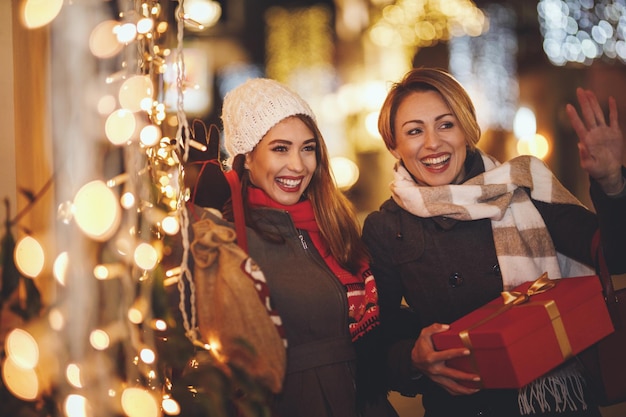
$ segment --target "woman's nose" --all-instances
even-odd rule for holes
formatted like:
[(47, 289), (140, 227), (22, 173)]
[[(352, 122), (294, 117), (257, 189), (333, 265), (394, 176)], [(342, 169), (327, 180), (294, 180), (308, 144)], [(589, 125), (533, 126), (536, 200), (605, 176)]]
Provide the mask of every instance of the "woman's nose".
[(303, 170), (304, 164), (301, 156), (299, 152), (295, 152), (291, 156), (290, 155), (288, 168), (293, 171), (295, 172), (299, 172)]
[(429, 129), (427, 129), (424, 133), (424, 146), (429, 149), (436, 149), (440, 145), (440, 141), (438, 136), (437, 133)]

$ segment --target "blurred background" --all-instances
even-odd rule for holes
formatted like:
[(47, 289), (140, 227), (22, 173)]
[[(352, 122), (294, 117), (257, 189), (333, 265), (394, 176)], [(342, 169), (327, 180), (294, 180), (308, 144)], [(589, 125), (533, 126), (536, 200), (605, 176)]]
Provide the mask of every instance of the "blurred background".
[[(156, 105), (148, 112), (152, 121), (157, 121), (163, 136), (176, 137), (183, 111), (191, 126), (221, 126), (219, 116), (223, 95), (249, 77), (266, 76), (287, 83), (311, 104), (330, 150), (336, 181), (364, 217), (388, 198), (393, 161), (376, 131), (377, 112), (391, 83), (400, 79), (412, 66), (446, 68), (466, 87), (476, 106), (483, 134), (479, 147), (503, 161), (520, 154), (532, 154), (544, 159), (563, 183), (588, 206), (588, 180), (578, 165), (576, 138), (565, 116), (565, 104), (575, 102), (576, 87), (594, 90), (605, 109), (609, 95), (617, 99), (621, 127), (626, 126), (626, 0), (502, 0), (184, 0), (105, 1), (99, 0), (0, 1), (0, 124), (3, 128), (0, 157), (1, 189), (5, 202), (7, 231), (19, 225), (16, 235), (37, 234), (57, 244), (65, 229), (58, 226), (59, 217), (70, 222), (64, 204), (84, 180), (119, 172), (119, 150), (105, 140), (105, 113), (118, 105), (107, 101), (111, 91), (136, 72), (152, 77)], [(98, 35), (113, 20), (138, 22), (147, 15), (158, 16), (161, 23), (138, 37), (112, 45)], [(391, 397), (403, 417), (422, 415), (420, 400)], [(206, 138), (199, 134), (189, 154), (189, 161), (206, 159)], [(44, 305), (58, 294), (49, 281), (37, 281)], [(625, 407), (616, 406), (603, 409), (604, 417), (626, 416)], [(2, 335), (22, 321), (3, 314)], [(185, 76), (182, 80), (176, 71), (180, 64), (175, 58), (184, 55)], [(50, 9), (56, 9), (53, 19), (45, 19)]]

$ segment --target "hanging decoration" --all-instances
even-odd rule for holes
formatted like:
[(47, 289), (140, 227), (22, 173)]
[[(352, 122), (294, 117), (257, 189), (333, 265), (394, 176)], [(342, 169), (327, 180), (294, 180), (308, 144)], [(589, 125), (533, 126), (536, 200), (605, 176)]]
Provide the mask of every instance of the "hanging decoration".
[[(191, 147), (205, 149), (190, 132), (184, 108), (185, 91), (190, 87), (186, 74), (183, 43), (186, 28), (197, 24), (185, 10), (184, 0), (119, 0), (114, 18), (96, 23), (86, 43), (93, 58), (118, 63), (118, 69), (102, 80), (88, 81), (105, 83), (117, 93), (95, 100), (103, 131), (91, 152), (98, 158), (98, 148), (117, 156), (119, 171), (111, 176), (101, 173), (78, 188), (72, 198), (57, 207), (59, 234), (79, 233), (81, 238), (73, 239), (61, 251), (41, 245), (34, 235), (15, 240), (12, 230), (18, 220), (7, 216), (2, 243), (2, 280), (0, 306), (11, 304), (23, 323), (8, 332), (5, 340), (0, 391), (2, 409), (12, 415), (84, 417), (99, 416), (157, 417), (163, 415), (207, 415), (227, 417), (235, 408), (248, 417), (267, 415), (267, 411), (245, 370), (234, 370), (212, 358), (190, 367), (195, 351), (204, 348), (195, 343), (196, 319), (177, 321), (177, 303), (171, 303), (170, 294), (178, 296), (177, 285), (191, 279), (184, 258), (181, 266), (176, 257), (181, 245), (188, 250), (186, 203), (190, 194), (184, 183), (184, 166)], [(23, 23), (31, 28), (44, 27), (66, 11), (83, 23), (94, 21), (88, 5), (51, 1), (48, 7), (35, 7), (41, 1), (25, 0), (21, 10)], [(164, 103), (163, 78), (169, 61), (175, 66), (177, 98), (174, 113)], [(35, 281), (46, 279), (56, 282), (58, 293), (52, 305), (42, 305)], [(238, 389), (244, 385), (250, 395), (241, 399)], [(37, 193), (30, 204), (38, 204)]]

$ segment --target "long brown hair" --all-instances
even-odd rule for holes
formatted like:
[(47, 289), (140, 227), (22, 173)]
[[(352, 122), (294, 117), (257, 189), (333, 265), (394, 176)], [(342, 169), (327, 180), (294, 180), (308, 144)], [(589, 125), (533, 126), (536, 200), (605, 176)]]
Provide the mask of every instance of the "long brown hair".
[[(326, 241), (332, 254), (342, 267), (354, 273), (369, 259), (367, 251), (360, 238), (360, 226), (353, 206), (347, 198), (336, 186), (330, 168), (330, 161), (327, 148), (321, 133), (315, 121), (306, 115), (298, 114), (293, 117), (298, 117), (313, 133), (317, 141), (316, 152), (317, 166), (306, 192), (311, 203), (322, 236)], [(247, 190), (250, 185), (249, 174), (244, 168), (245, 155), (241, 154), (236, 156), (233, 162), (233, 167), (241, 178), (246, 224), (255, 230), (265, 239), (275, 242), (283, 238), (259, 230), (250, 216), (250, 208), (247, 197)]]
[(398, 108), (404, 99), (412, 93), (422, 91), (434, 91), (439, 93), (459, 122), (461, 128), (465, 135), (465, 139), (469, 150), (474, 150), (481, 136), (481, 130), (477, 122), (475, 108), (468, 94), (458, 81), (449, 74), (443, 70), (430, 68), (414, 68), (407, 73), (400, 82), (393, 84), (381, 108), (378, 121), (378, 128), (387, 148), (392, 151), (396, 146), (394, 123)]

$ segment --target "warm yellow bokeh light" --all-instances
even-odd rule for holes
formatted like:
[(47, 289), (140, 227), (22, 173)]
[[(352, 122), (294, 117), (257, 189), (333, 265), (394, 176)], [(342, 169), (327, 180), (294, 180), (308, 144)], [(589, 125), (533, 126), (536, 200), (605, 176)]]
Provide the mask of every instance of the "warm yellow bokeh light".
[(112, 95), (104, 95), (98, 100), (97, 105), (97, 112), (101, 115), (108, 115), (112, 113), (115, 109), (117, 104), (115, 97)]
[(17, 328), (10, 332), (5, 342), (7, 354), (17, 366), (27, 369), (33, 369), (37, 364), (39, 360), (39, 348), (37, 342), (31, 334), (24, 330)]
[(137, 32), (141, 34), (145, 34), (151, 31), (154, 27), (154, 23), (153, 19), (145, 17), (145, 18), (140, 19), (137, 23)]
[(142, 110), (141, 103), (145, 98), (152, 99), (154, 88), (152, 82), (148, 76), (142, 75), (135, 75), (124, 81), (120, 87), (118, 97), (120, 105), (123, 108), (135, 112)]
[(126, 192), (121, 196), (120, 201), (120, 203), (123, 208), (128, 209), (132, 208), (134, 205), (136, 200), (134, 194), (131, 192)]
[(159, 414), (159, 406), (155, 398), (151, 393), (144, 389), (131, 387), (124, 390), (121, 397), (121, 404), (124, 412), (130, 417), (157, 417)]
[(127, 109), (118, 109), (109, 115), (105, 123), (105, 133), (108, 140), (115, 145), (123, 145), (132, 139), (134, 133), (137, 125), (137, 122), (133, 113), (133, 112)]
[(71, 363), (66, 367), (66, 378), (69, 383), (73, 386), (77, 388), (83, 387), (83, 384), (81, 380), (81, 372), (80, 368), (77, 364)]
[(149, 147), (158, 144), (162, 136), (161, 130), (158, 126), (150, 124), (146, 126), (141, 130), (140, 135), (140, 142), (145, 146)]
[(2, 379), (7, 389), (18, 398), (27, 401), (31, 401), (37, 398), (39, 387), (39, 383), (37, 375), (34, 369), (26, 369), (19, 366), (9, 357), (2, 363)]
[(64, 406), (67, 417), (87, 417), (91, 415), (89, 412), (89, 402), (84, 396), (76, 394), (72, 394), (67, 396)]
[(44, 26), (51, 22), (59, 13), (63, 4), (63, 0), (27, 0), (23, 2), (22, 9), (22, 16), (25, 26), (30, 29), (37, 28)]
[(99, 58), (108, 58), (113, 56), (120, 52), (123, 48), (123, 46), (118, 40), (115, 32), (119, 26), (119, 22), (112, 20), (106, 20), (97, 25), (90, 34), (89, 43), (89, 49), (93, 55)]
[(65, 318), (63, 314), (60, 310), (56, 308), (52, 308), (48, 315), (48, 321), (50, 325), (53, 330), (59, 331), (63, 329), (65, 325)]
[(101, 329), (97, 329), (92, 331), (89, 338), (90, 343), (92, 347), (98, 350), (104, 350), (108, 348), (110, 343), (110, 338), (107, 332)]
[(132, 23), (126, 23), (119, 26), (115, 29), (115, 34), (119, 43), (123, 44), (127, 44), (131, 42), (136, 38), (137, 34), (137, 27)]
[(140, 351), (139, 355), (142, 361), (147, 364), (151, 364), (155, 362), (156, 356), (155, 352), (151, 349), (148, 348), (144, 348)]
[(66, 278), (69, 261), (69, 256), (67, 252), (61, 252), (57, 257), (54, 262), (53, 267), (53, 275), (58, 283), (62, 285), (66, 285)]
[(517, 144), (517, 148), (518, 154), (523, 155), (532, 155), (536, 157), (541, 159), (545, 158), (548, 154), (550, 149), (548, 140), (544, 136), (540, 134), (536, 134), (533, 138), (529, 139), (522, 139), (518, 140)]
[(164, 232), (169, 235), (173, 235), (177, 234), (180, 229), (180, 225), (176, 217), (172, 216), (167, 216), (161, 221), (161, 226)]
[(37, 240), (29, 236), (24, 236), (16, 245), (14, 256), (17, 267), (23, 275), (32, 278), (37, 277), (43, 269), (45, 256), (43, 248)]
[(359, 177), (359, 170), (357, 165), (349, 159), (344, 157), (333, 157), (330, 161), (332, 172), (338, 187), (343, 190), (347, 190), (355, 184)]
[(153, 325), (154, 329), (161, 331), (163, 331), (167, 330), (168, 327), (166, 322), (164, 320), (160, 319), (156, 319), (153, 321)]
[(365, 127), (367, 132), (373, 137), (379, 137), (380, 135), (378, 131), (378, 124), (379, 112), (369, 112), (365, 118)]
[(77, 193), (74, 199), (74, 219), (80, 229), (88, 236), (97, 241), (104, 241), (110, 238), (115, 232), (121, 220), (121, 210), (117, 198), (111, 189), (107, 187), (105, 183), (99, 180), (95, 180), (84, 185)]
[(156, 265), (158, 261), (158, 254), (155, 248), (151, 245), (147, 243), (140, 243), (136, 248), (134, 252), (134, 260), (136, 265), (140, 268), (147, 270), (152, 270)]
[(216, 24), (221, 16), (222, 11), (219, 2), (211, 0), (187, 0), (185, 4), (185, 10), (187, 18), (192, 20), (200, 24), (200, 26), (192, 24), (188, 27), (201, 30), (212, 26)]
[(108, 264), (99, 264), (95, 266), (93, 272), (96, 279), (101, 280), (105, 280), (117, 278), (123, 275), (125, 271), (125, 267), (121, 264), (113, 263)]
[(163, 410), (165, 414), (170, 415), (179, 415), (181, 411), (181, 410), (180, 406), (177, 401), (171, 398), (164, 398), (161, 404)]
[(143, 313), (140, 308), (135, 307), (131, 307), (128, 312), (127, 316), (130, 322), (134, 324), (139, 324), (143, 322), (144, 317)]

